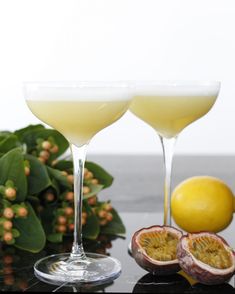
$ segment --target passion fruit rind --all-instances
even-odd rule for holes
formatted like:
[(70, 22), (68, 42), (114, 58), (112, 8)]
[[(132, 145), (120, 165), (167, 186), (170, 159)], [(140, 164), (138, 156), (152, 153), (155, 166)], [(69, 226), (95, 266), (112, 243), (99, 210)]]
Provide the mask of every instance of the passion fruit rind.
[[(226, 241), (221, 237), (213, 233), (209, 232), (200, 232), (198, 233), (190, 233), (181, 237), (177, 247), (177, 257), (179, 261), (179, 265), (183, 270), (185, 272), (196, 280), (203, 284), (210, 285), (215, 285), (223, 283), (227, 281), (234, 275), (235, 269), (235, 255), (233, 251)], [(226, 262), (226, 267), (219, 268), (219, 267), (212, 266), (207, 263), (205, 263), (194, 256), (194, 255), (190, 250), (190, 246), (194, 240), (199, 238), (207, 238), (212, 239), (211, 241), (217, 242), (224, 247), (223, 248), (226, 252), (228, 258)]]
[[(154, 225), (154, 226), (143, 228), (134, 233), (132, 240), (132, 254), (136, 261), (138, 265), (149, 272), (153, 274), (164, 275), (169, 275), (178, 272), (180, 269), (179, 263), (176, 257), (177, 244), (183, 234), (180, 230), (174, 228), (169, 226), (158, 226)], [(146, 233), (147, 234), (154, 234), (162, 236), (171, 236), (177, 240), (175, 247), (171, 250), (175, 251), (173, 253), (170, 249), (170, 253), (164, 258), (155, 259), (150, 257), (149, 255), (143, 247), (141, 243), (141, 236)], [(152, 236), (150, 236), (151, 240), (149, 242), (152, 242)], [(158, 246), (156, 243), (156, 251)], [(147, 238), (145, 236), (147, 243)], [(155, 246), (154, 249), (155, 251)]]

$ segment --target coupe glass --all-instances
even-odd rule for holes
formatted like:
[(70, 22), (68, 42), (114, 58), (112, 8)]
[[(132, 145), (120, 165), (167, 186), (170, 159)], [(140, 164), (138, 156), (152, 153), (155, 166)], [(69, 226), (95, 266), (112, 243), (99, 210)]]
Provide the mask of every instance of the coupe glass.
[(57, 130), (66, 137), (70, 144), (71, 150), (73, 156), (74, 174), (74, 241), (71, 253), (59, 254), (46, 257), (36, 262), (34, 268), (36, 276), (40, 279), (49, 283), (60, 285), (65, 283), (67, 284), (104, 283), (115, 278), (120, 274), (121, 268), (120, 262), (117, 259), (98, 254), (84, 252), (82, 241), (82, 217), (83, 173), (87, 146), (92, 137), (99, 131), (118, 120), (128, 109), (132, 96), (130, 84), (126, 82), (30, 82), (24, 84), (24, 93), (28, 107), (39, 119)]
[(172, 162), (175, 142), (178, 135), (185, 127), (206, 114), (213, 106), (217, 98), (220, 87), (220, 82), (212, 81), (154, 81), (150, 82), (136, 82), (135, 95), (130, 107), (131, 112), (151, 126), (156, 130), (160, 138), (163, 150), (165, 170), (164, 197), (164, 225), (171, 225), (171, 213), (170, 209), (171, 199), (171, 178)]

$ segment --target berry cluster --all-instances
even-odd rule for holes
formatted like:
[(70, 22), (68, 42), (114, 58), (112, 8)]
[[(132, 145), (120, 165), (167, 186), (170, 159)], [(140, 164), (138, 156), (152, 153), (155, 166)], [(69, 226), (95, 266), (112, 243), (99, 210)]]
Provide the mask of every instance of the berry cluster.
[(31, 153), (36, 156), (37, 156), (38, 160), (43, 163), (48, 163), (50, 160), (51, 155), (58, 153), (59, 149), (58, 145), (55, 142), (53, 137), (50, 137), (46, 140), (45, 140), (41, 138), (37, 139), (37, 143), (36, 150), (35, 150)]
[(3, 241), (8, 244), (14, 244), (15, 242), (15, 238), (19, 237), (20, 234), (18, 230), (13, 227), (13, 222), (14, 218), (23, 218), (27, 217), (28, 213), (27, 207), (23, 203), (21, 204), (16, 204), (12, 205), (8, 203), (3, 207), (0, 210), (0, 240)]

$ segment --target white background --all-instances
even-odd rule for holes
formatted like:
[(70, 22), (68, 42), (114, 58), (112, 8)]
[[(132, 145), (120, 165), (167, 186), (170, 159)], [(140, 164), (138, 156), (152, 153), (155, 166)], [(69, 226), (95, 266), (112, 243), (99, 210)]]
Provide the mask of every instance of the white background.
[[(21, 83), (25, 80), (128, 80), (200, 79), (213, 79), (222, 81), (222, 87), (218, 100), (209, 114), (183, 131), (177, 145), (177, 153), (206, 154), (235, 154), (235, 0), (161, 0), (80, 0), (75, 1), (65, 0), (0, 0), (0, 128), (13, 130), (38, 121), (26, 107), (22, 94)], [(156, 137), (155, 132), (147, 125), (128, 113), (117, 123), (98, 134), (90, 144), (89, 153), (161, 153), (160, 143)]]

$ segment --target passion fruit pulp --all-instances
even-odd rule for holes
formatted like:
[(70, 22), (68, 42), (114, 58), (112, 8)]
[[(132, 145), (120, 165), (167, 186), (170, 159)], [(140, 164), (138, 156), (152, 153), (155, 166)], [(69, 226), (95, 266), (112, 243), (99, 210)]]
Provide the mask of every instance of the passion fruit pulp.
[(213, 233), (205, 232), (199, 233), (194, 233), (183, 236), (178, 244), (177, 251), (177, 257), (179, 261), (180, 266), (187, 274), (191, 276), (198, 281), (203, 284), (210, 285), (214, 285), (223, 283), (231, 278), (234, 273), (235, 269), (235, 259), (233, 251), (224, 239), (217, 235)]
[(132, 240), (132, 254), (137, 264), (146, 270), (154, 274), (164, 275), (171, 274), (175, 273), (180, 270), (179, 264), (176, 256), (177, 246), (178, 242), (182, 235), (182, 232), (172, 227), (168, 226), (150, 226), (152, 227), (144, 228), (139, 230), (133, 235)]

